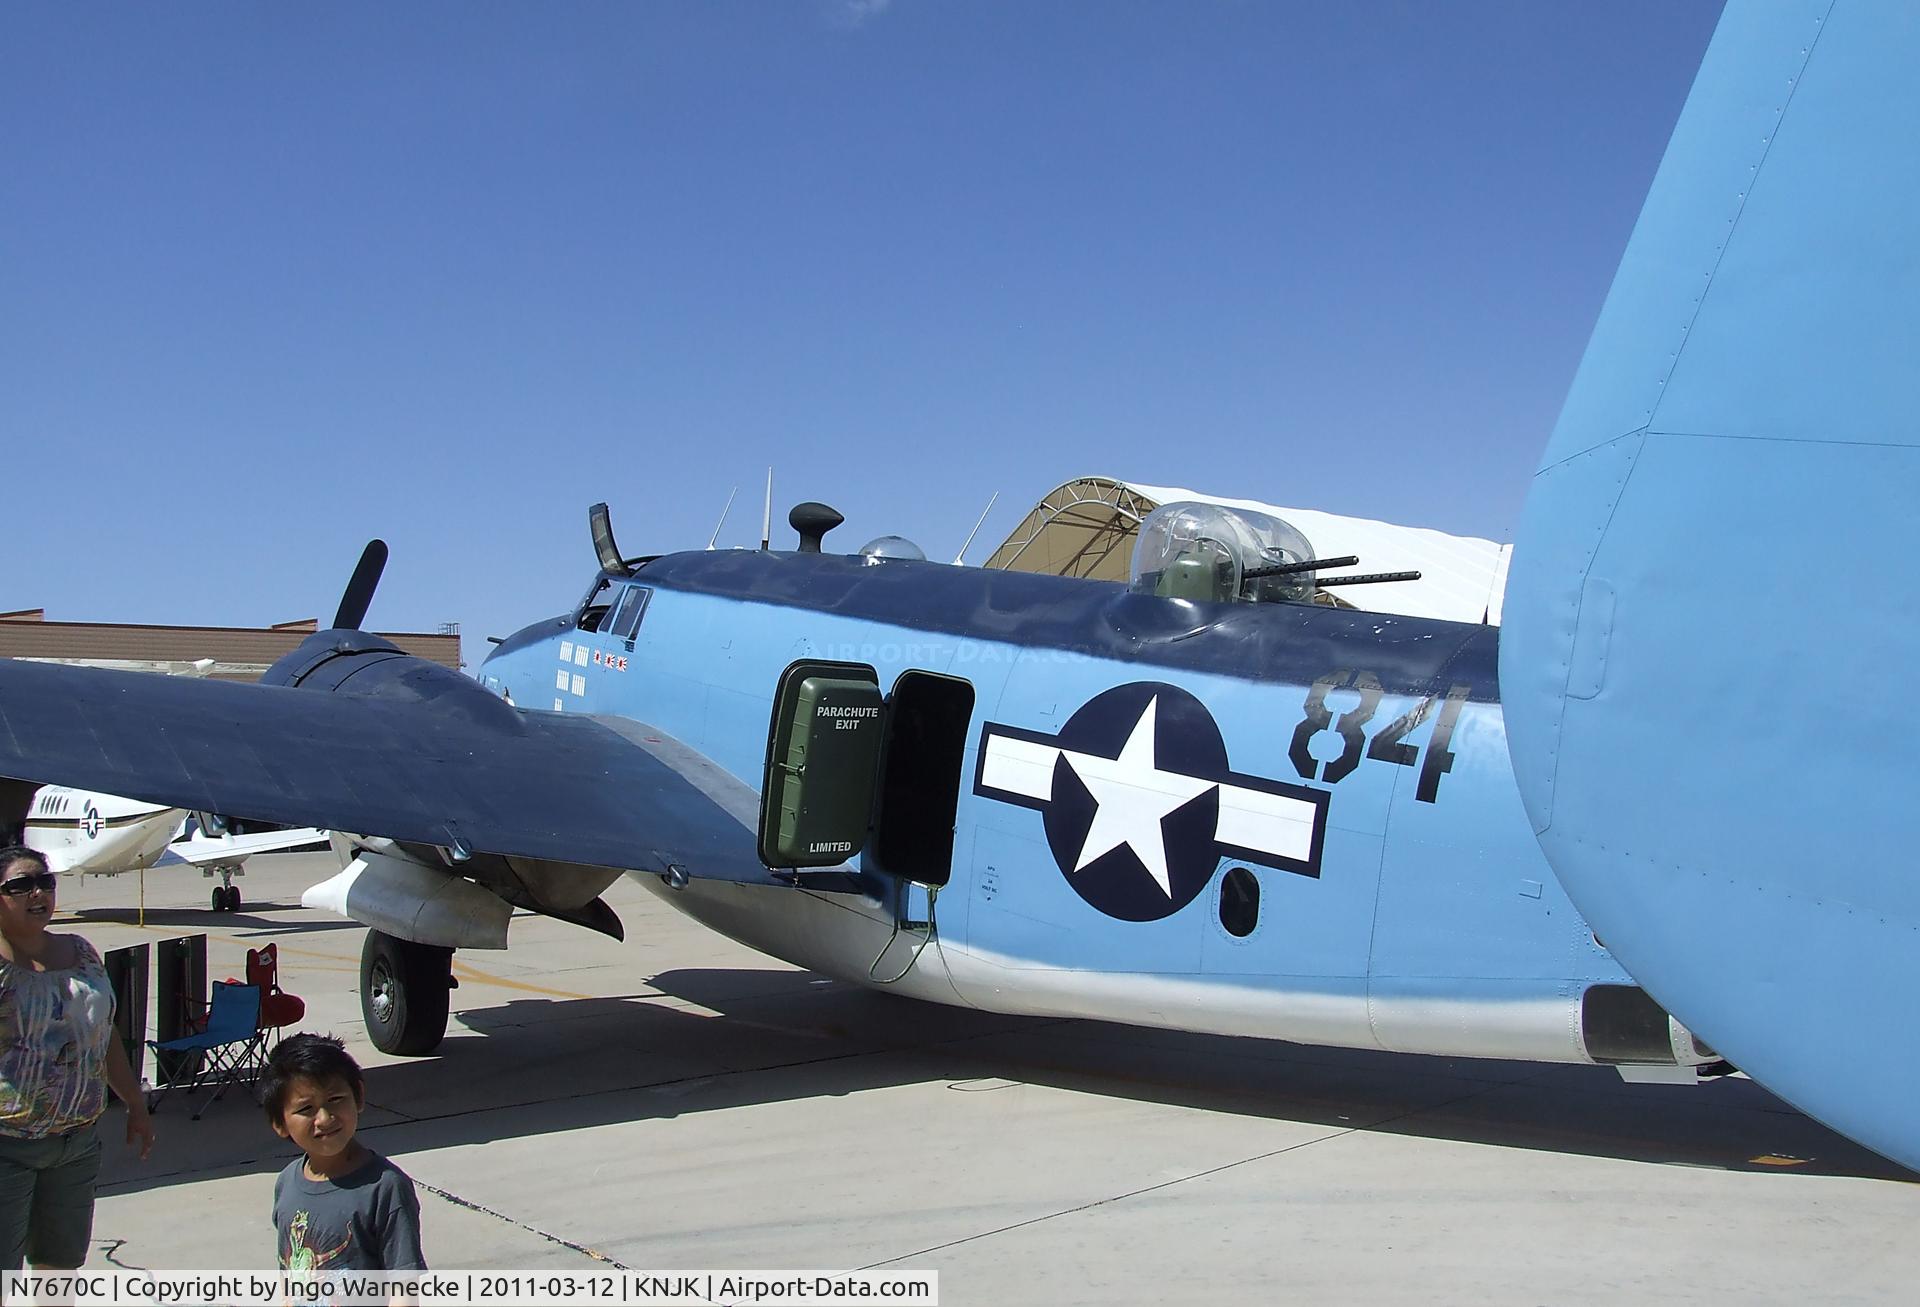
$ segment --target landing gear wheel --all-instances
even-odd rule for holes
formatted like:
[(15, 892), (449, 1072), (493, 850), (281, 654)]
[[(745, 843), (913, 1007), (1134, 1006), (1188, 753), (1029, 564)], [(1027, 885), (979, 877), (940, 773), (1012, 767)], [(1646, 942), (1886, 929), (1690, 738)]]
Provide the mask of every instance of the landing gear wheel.
[(372, 1043), (383, 1052), (406, 1056), (430, 1053), (443, 1039), (448, 1018), (453, 950), (404, 941), (376, 930), (369, 930), (362, 950), (360, 984), (363, 1017)]
[(242, 898), (240, 887), (236, 885), (227, 887), (226, 895), (227, 899), (227, 912), (236, 912), (241, 908)]
[(225, 910), (226, 895), (223, 887), (215, 886), (211, 892), (211, 910), (215, 912), (221, 912)]

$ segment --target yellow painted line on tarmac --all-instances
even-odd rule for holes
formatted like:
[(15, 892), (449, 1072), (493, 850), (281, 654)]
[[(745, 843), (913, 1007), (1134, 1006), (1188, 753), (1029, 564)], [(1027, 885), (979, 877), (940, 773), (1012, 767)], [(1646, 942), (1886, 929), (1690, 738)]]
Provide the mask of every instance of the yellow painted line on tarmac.
[(453, 966), (453, 973), (461, 979), (512, 990), (568, 1000), (592, 1000), (600, 996), (550, 988), (492, 975), (468, 964), (456, 961)]
[(101, 925), (140, 931), (150, 934), (176, 938), (199, 934), (205, 935), (211, 941), (218, 941), (244, 950), (258, 948), (268, 943), (278, 943), (280, 953), (339, 961), (348, 960), (339, 953), (299, 947), (277, 937), (267, 938), (245, 938), (208, 930), (197, 931), (183, 930), (179, 924), (157, 925), (101, 919), (90, 921), (75, 916), (56, 920), (55, 924), (73, 927)]
[[(452, 968), (455, 975), (464, 981), (567, 1000), (588, 1000), (599, 996), (540, 986), (495, 975), (456, 958)], [(298, 954), (302, 956), (339, 961), (342, 955), (316, 950), (284, 946), (280, 949), (283, 955)], [(357, 964), (340, 969), (358, 971)]]
[[(588, 1000), (598, 996), (540, 986), (495, 975), (456, 959), (453, 965), (453, 973), (464, 981), (566, 1000)], [(344, 961), (339, 953), (288, 945), (283, 942), (279, 950), (283, 956), (294, 955), (337, 962)], [(222, 939), (245, 947), (255, 947), (243, 940), (225, 936), (217, 936)], [(357, 971), (357, 964), (339, 969)]]
[[(281, 955), (298, 955), (303, 957), (322, 958), (331, 961), (351, 961), (351, 955), (342, 955), (336, 952), (306, 948), (288, 944), (282, 940), (274, 939), (263, 942), (278, 944)], [(230, 936), (213, 936), (247, 948), (254, 948), (262, 945)]]
[[(205, 930), (207, 938), (245, 950), (259, 947), (266, 943), (278, 943), (280, 955), (317, 959), (341, 965), (329, 967), (308, 967), (307, 970), (326, 970), (357, 971), (357, 964), (349, 964), (348, 957), (337, 952), (304, 947), (279, 939), (249, 939)], [(453, 972), (459, 978), (479, 984), (566, 1000), (591, 1000), (601, 996), (537, 985), (492, 974), (457, 959), (453, 965)], [(116, 922), (111, 924), (154, 934), (177, 936), (181, 933), (177, 925), (163, 926)]]

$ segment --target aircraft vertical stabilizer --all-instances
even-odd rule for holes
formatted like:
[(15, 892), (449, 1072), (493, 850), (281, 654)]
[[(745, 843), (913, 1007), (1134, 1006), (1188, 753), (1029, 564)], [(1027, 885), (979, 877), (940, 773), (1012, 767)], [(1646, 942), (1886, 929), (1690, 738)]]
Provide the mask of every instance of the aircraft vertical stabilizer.
[(1913, 867), (1912, 794), (1920, 708), (1905, 679), (1920, 663), (1920, 611), (1909, 551), (1920, 530), (1920, 242), (1912, 231), (1920, 205), (1920, 9), (1904, 2), (1736, 3), (1726, 11), (1646, 203), (1533, 486), (1514, 551), (1501, 652), (1501, 683), (1513, 761), (1531, 819), (1562, 882), (1609, 949), (1657, 999), (1732, 1062), (1808, 1112), (1909, 1165), (1920, 1165), (1920, 1022), (1920, 876)]

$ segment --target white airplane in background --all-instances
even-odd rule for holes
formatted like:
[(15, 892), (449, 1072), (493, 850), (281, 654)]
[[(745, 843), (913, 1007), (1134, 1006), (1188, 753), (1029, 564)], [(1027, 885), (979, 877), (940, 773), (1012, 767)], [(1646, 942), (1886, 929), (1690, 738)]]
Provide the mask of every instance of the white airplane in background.
[(57, 786), (41, 787), (29, 807), (23, 843), (46, 856), (55, 874), (115, 875), (156, 866), (191, 864), (222, 880), (210, 893), (214, 911), (236, 911), (241, 903), (241, 892), (233, 882), (248, 857), (260, 853), (283, 851), (326, 841), (326, 832), (305, 828), (210, 836), (198, 829), (207, 823), (196, 820), (193, 834), (181, 837), (191, 816), (187, 811), (96, 792)]

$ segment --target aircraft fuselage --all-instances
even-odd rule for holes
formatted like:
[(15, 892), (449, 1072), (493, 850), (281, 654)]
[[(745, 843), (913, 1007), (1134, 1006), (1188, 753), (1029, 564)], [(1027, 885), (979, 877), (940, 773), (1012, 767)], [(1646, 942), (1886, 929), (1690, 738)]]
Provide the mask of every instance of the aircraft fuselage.
[(1198, 604), (1133, 594), (1116, 585), (895, 560), (867, 566), (857, 557), (734, 552), (665, 556), (625, 579), (603, 575), (576, 614), (530, 627), (502, 644), (478, 674), (523, 708), (632, 717), (697, 749), (755, 789), (761, 788), (775, 686), (790, 663), (809, 658), (871, 667), (897, 699), (908, 682), (956, 715), (947, 757), (894, 747), (882, 767), (912, 767), (914, 782), (958, 778), (949, 855), (939, 819), (923, 823), (942, 866), (904, 879), (877, 869), (874, 847), (850, 861), (869, 889), (858, 895), (699, 880), (675, 889), (650, 873), (642, 881), (701, 922), (769, 954), (848, 980), (997, 1011), (1070, 1016), (1332, 1045), (1531, 1060), (1691, 1063), (1710, 1059), (1671, 1021), (1648, 1030), (1649, 1003), (1593, 936), (1551, 875), (1521, 807), (1506, 752), (1493, 628), (1292, 604)]
[(178, 833), (187, 814), (180, 809), (60, 786), (43, 786), (29, 806), (24, 826), (24, 843), (45, 855), (56, 873), (115, 874), (152, 867)]

